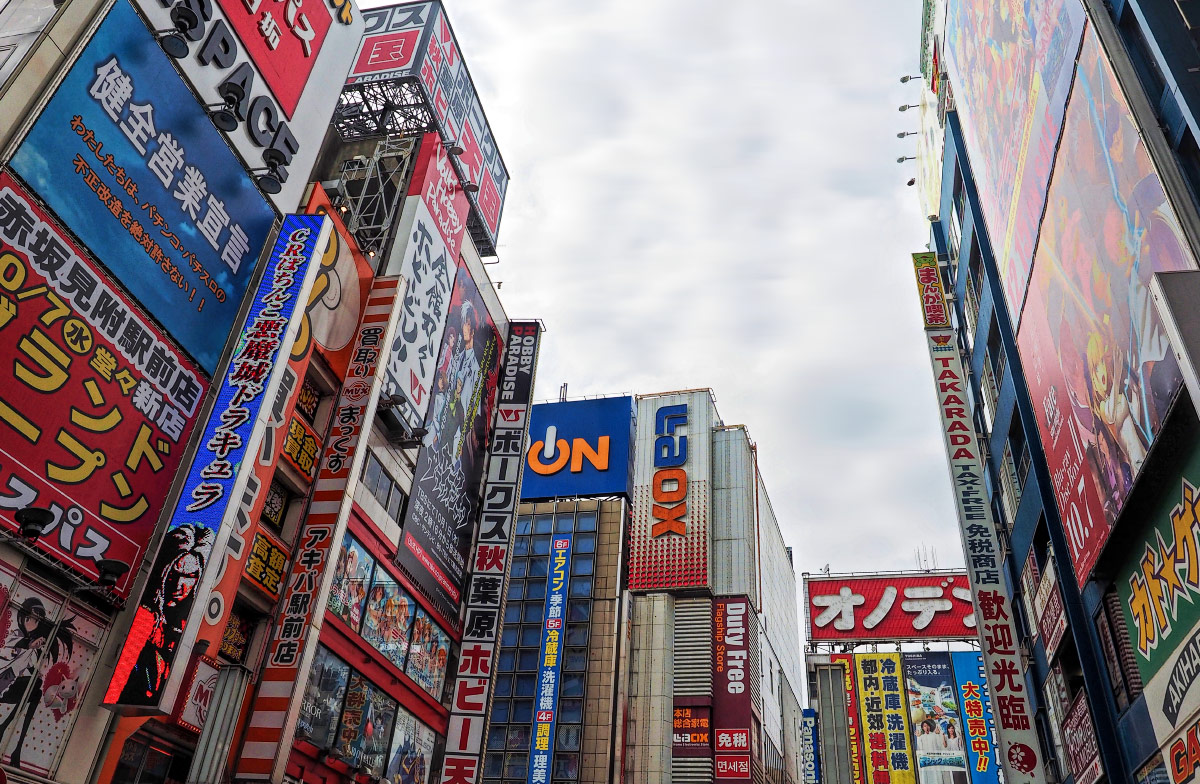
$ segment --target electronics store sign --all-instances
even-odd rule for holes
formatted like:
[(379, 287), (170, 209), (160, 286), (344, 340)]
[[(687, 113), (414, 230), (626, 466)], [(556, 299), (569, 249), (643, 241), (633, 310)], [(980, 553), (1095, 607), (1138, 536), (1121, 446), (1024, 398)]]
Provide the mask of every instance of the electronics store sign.
[[(349, 67), (364, 25), (347, 0), (183, 0), (165, 5), (159, 0), (134, 0), (155, 29), (177, 29), (186, 43), (187, 52), (177, 62), (204, 104), (218, 108), (212, 115), (248, 168), (269, 174), (280, 184), (277, 189), (260, 183), (281, 213), (299, 204), (339, 95), (343, 75)], [(289, 121), (303, 116), (303, 122)]]
[(653, 456), (654, 473), (651, 482), (653, 501), (652, 509), (651, 537), (656, 538), (670, 534), (687, 535), (687, 527), (685, 519), (687, 515), (688, 476), (686, 465), (688, 458), (688, 405), (684, 403), (660, 407), (655, 415), (655, 438)]
[(625, 494), (629, 487), (633, 401), (629, 396), (597, 399), (540, 404), (533, 407), (530, 420), (531, 445), (527, 454), (522, 490), (523, 499)]

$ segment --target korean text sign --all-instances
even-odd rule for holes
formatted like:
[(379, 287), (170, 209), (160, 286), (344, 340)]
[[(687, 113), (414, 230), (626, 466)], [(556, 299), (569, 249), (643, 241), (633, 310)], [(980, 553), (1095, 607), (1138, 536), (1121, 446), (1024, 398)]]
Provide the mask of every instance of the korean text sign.
[(11, 162), (17, 172), (143, 306), (210, 374), (214, 372), (275, 215), (128, 2), (116, 3), (31, 130)]
[(1013, 617), (1012, 603), (1001, 567), (1001, 545), (985, 487), (985, 474), (968, 397), (968, 380), (960, 357), (956, 332), (952, 329), (926, 328), (939, 416), (962, 537), (962, 542), (991, 692), (997, 715), (1002, 758), (1006, 760), (1006, 778), (1017, 784), (1043, 784), (1046, 776), (1039, 741), (1033, 725), (1033, 707), (1025, 683), (1023, 666), (1018, 647), (1020, 638)]
[(331, 227), (322, 216), (289, 215), (285, 218), (257, 293), (246, 319), (246, 326), (219, 391), (147, 583), (104, 701), (109, 704), (153, 706), (168, 696), (168, 680), (176, 684), (173, 663), (181, 647), (189, 647), (199, 624), (190, 622), (197, 594), (206, 589), (206, 567), (222, 533), (235, 502), (251, 466), (243, 464), (265, 427), (266, 407), (274, 396), (286, 364), (278, 361), (295, 334), (298, 314), (312, 280), (313, 259)]
[(484, 731), (500, 631), (501, 607), (507, 584), (507, 571), (522, 478), (521, 463), (527, 435), (528, 417), (540, 342), (540, 325), (536, 322), (510, 322), (506, 340), (495, 426), (488, 451), (489, 465), (478, 536), (471, 562), (471, 575), (467, 590), (467, 608), (446, 743), (442, 783), (474, 781), (481, 765)]
[(713, 623), (714, 650), (713, 707), (714, 778), (717, 783), (750, 780), (752, 712), (751, 694), (752, 636), (758, 634), (753, 624), (754, 612), (746, 597), (729, 598), (723, 597), (714, 600)]
[[(36, 545), (88, 575), (97, 575), (95, 561), (108, 557), (135, 566), (142, 561), (208, 385), (200, 371), (51, 220), (10, 176), (0, 173), (0, 353), (10, 358), (0, 385), (0, 487), (0, 515), (6, 528), (16, 530), (13, 512), (30, 505), (50, 509), (55, 519)], [(136, 567), (115, 586), (122, 596), (128, 592)]]
[(992, 742), (995, 731), (995, 722), (986, 680), (986, 671), (982, 655), (975, 651), (955, 651), (950, 653), (958, 698), (963, 718), (964, 739), (968, 756), (968, 768), (972, 784), (997, 784), (999, 780), (999, 763), (998, 750)]
[(814, 577), (804, 577), (809, 624), (808, 639), (814, 641), (856, 641), (924, 639), (976, 639), (978, 630), (967, 577), (964, 573), (940, 574), (902, 573), (893, 575)]
[(871, 784), (915, 784), (916, 774), (909, 739), (909, 717), (905, 704), (900, 654), (896, 653), (855, 654), (855, 662), (864, 741), (864, 749), (868, 779)]
[(530, 422), (530, 448), (527, 456), (523, 492), (523, 498), (541, 498), (625, 494), (629, 489), (634, 402), (629, 396), (534, 405)]
[(555, 740), (556, 713), (562, 657), (565, 653), (565, 633), (566, 601), (570, 572), (571, 538), (568, 534), (553, 537), (549, 563), (548, 588), (539, 658), (538, 679), (536, 683), (535, 716), (529, 761), (527, 784), (548, 784), (551, 775)]

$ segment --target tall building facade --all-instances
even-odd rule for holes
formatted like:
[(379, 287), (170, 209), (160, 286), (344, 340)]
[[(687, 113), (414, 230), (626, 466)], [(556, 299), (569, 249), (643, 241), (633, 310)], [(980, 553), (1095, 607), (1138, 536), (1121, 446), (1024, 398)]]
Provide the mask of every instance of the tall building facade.
[[(1156, 295), (1164, 284), (1177, 293), (1196, 268), (1198, 241), (1195, 98), (1196, 43), (1185, 4), (1152, 1), (1123, 3), (1051, 2), (1026, 15), (1010, 15), (991, 3), (926, 3), (922, 44), (920, 198), (931, 223), (930, 252), (913, 255), (927, 325), (931, 284), (946, 290), (948, 329), (966, 372), (962, 387), (971, 447), (981, 453), (987, 512), (1000, 534), (1005, 590), (1017, 619), (1025, 691), (1031, 699), (1048, 780), (1190, 781), (1196, 773), (1185, 750), (1197, 707), (1187, 643), (1195, 630), (1188, 579), (1200, 528), (1189, 521), (1197, 414), (1187, 385), (1187, 347), (1172, 327), (1194, 299)], [(935, 375), (939, 396), (946, 380)]]
[(454, 712), (469, 702), (468, 662), (490, 673), (504, 596), (481, 590), (507, 562), (541, 326), (509, 320), (483, 263), (495, 250), (508, 175), (442, 3), (409, 3), (362, 12), (352, 0), (263, 8), (237, 3), (16, 0), (0, 10), (0, 278), (0, 350), (8, 373), (1, 396), (0, 625), (0, 757), (9, 780), (48, 782), (309, 782), (477, 780), (485, 717)]
[[(721, 423), (709, 389), (684, 392), (542, 404), (534, 408), (514, 555), (484, 772), (484, 781), (604, 782), (733, 781), (795, 782), (800, 778), (801, 687), (795, 575), (745, 428)], [(561, 608), (563, 634), (556, 641)], [(556, 568), (562, 575), (556, 600)]]

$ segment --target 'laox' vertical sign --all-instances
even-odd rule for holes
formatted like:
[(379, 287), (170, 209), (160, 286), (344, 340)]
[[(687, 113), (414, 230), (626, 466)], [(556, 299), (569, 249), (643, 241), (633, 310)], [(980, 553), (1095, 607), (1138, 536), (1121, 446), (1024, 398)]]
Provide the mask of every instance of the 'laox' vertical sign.
[(671, 533), (687, 536), (686, 522), (682, 519), (687, 513), (688, 474), (685, 467), (688, 455), (688, 439), (686, 433), (688, 421), (688, 405), (684, 403), (659, 408), (655, 416), (656, 435), (654, 447), (653, 464), (656, 469), (652, 480), (653, 499), (651, 536), (655, 538)]

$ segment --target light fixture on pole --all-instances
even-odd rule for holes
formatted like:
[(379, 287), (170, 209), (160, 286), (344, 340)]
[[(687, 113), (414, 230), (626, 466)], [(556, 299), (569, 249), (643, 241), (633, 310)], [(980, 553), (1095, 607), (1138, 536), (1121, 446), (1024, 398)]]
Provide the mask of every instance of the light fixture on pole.
[(902, 106), (898, 107), (898, 111), (903, 112), (907, 111), (909, 109), (918, 109), (921, 107), (918, 105), (907, 104)]
[(897, 159), (897, 163), (901, 164), (909, 160), (916, 160), (915, 156), (902, 156)]
[(39, 537), (54, 521), (54, 514), (50, 510), (37, 507), (26, 507), (16, 511), (14, 517), (19, 527), (20, 535), (27, 543), (31, 543)]
[(919, 132), (909, 132), (901, 131), (896, 134), (897, 138), (903, 139), (908, 136), (919, 135)]
[(446, 146), (446, 150), (450, 155), (461, 156), (464, 152), (464, 148), (456, 141)]
[(464, 191), (468, 193), (477, 193), (479, 190), (479, 186), (473, 182), (467, 181), (462, 186)]
[(909, 81), (922, 79), (922, 77), (918, 75), (905, 75), (900, 78), (900, 84), (907, 84)]

